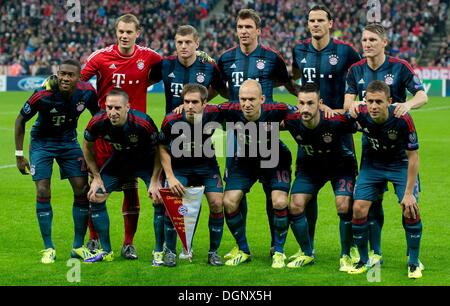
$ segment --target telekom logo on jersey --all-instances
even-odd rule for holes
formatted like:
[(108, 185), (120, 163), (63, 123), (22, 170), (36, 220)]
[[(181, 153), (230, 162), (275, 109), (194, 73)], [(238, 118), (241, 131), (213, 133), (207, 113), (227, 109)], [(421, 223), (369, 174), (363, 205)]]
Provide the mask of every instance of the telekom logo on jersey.
[[(244, 73), (241, 71), (237, 71), (239, 72), (232, 72), (232, 76), (233, 86), (236, 87), (240, 87), (241, 85), (244, 81)], [(259, 78), (258, 78), (253, 79), (259, 82)], [(248, 78), (246, 79), (250, 79), (252, 78)]]
[(121, 85), (125, 85), (127, 81), (128, 83), (128, 85), (139, 84), (139, 80), (134, 80), (136, 81), (130, 80), (126, 81), (126, 74), (120, 73), (114, 73), (112, 77), (112, 82), (116, 88), (121, 88)]
[[(307, 83), (311, 83), (315, 82), (313, 80), (317, 78), (316, 69), (317, 68), (304, 68), (303, 71), (304, 77), (307, 79)], [(325, 78), (326, 76), (327, 75), (321, 74), (320, 73), (320, 78)], [(332, 74), (330, 74), (326, 77), (331, 78), (333, 77)]]

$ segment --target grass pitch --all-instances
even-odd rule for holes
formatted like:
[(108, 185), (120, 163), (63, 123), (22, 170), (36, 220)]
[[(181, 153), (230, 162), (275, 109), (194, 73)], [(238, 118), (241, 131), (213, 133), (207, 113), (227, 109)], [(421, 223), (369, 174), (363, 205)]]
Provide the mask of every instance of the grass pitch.
[[(14, 121), (21, 107), (31, 93), (25, 92), (0, 93), (1, 108), (0, 113), (0, 192), (2, 211), (0, 215), (0, 285), (151, 285), (205, 286), (218, 285), (246, 286), (349, 285), (450, 285), (450, 249), (448, 241), (450, 230), (448, 201), (450, 158), (450, 98), (431, 98), (426, 106), (412, 112), (418, 133), (420, 148), (420, 170), (422, 189), (420, 200), (421, 214), (424, 228), (420, 258), (426, 267), (423, 279), (414, 281), (407, 278), (404, 231), (401, 222), (401, 212), (392, 188), (386, 193), (384, 202), (385, 220), (382, 239), (384, 262), (380, 271), (373, 271), (368, 275), (353, 276), (338, 271), (340, 248), (338, 222), (332, 191), (328, 183), (319, 194), (319, 215), (316, 232), (316, 264), (302, 269), (272, 269), (269, 255), (270, 237), (265, 208), (265, 200), (261, 186), (256, 184), (248, 196), (249, 209), (247, 228), (247, 236), (254, 258), (253, 262), (235, 267), (209, 267), (206, 262), (209, 243), (207, 203), (203, 202), (203, 209), (194, 242), (194, 258), (192, 263), (179, 260), (176, 268), (152, 268), (151, 263), (151, 252), (154, 244), (153, 223), (153, 210), (145, 189), (144, 184), (140, 183), (141, 215), (135, 241), (139, 257), (138, 261), (126, 261), (119, 256), (123, 237), (122, 195), (114, 192), (107, 204), (111, 220), (111, 239), (116, 258), (112, 263), (80, 264), (79, 282), (72, 282), (75, 275), (73, 262), (68, 262), (73, 237), (72, 208), (73, 198), (69, 182), (60, 180), (56, 164), (52, 181), (53, 235), (57, 256), (56, 264), (48, 265), (41, 264), (39, 251), (43, 246), (35, 213), (35, 188), (30, 176), (22, 176), (15, 167), (14, 146)], [(164, 99), (162, 94), (151, 94), (148, 98), (149, 113), (158, 125), (162, 122), (164, 111)], [(219, 252), (222, 256), (235, 245), (234, 240), (225, 224), (223, 240)], [(288, 256), (297, 251), (299, 247), (290, 231), (285, 249)], [(282, 132), (282, 139), (288, 144), (294, 157), (297, 149), (294, 141), (287, 132)], [(79, 140), (90, 116), (86, 112), (79, 121)], [(295, 96), (277, 95), (276, 100), (295, 104)], [(25, 153), (28, 154), (29, 134), (32, 122), (27, 123)], [(361, 135), (354, 136), (359, 159)], [(223, 169), (224, 159), (218, 159)]]

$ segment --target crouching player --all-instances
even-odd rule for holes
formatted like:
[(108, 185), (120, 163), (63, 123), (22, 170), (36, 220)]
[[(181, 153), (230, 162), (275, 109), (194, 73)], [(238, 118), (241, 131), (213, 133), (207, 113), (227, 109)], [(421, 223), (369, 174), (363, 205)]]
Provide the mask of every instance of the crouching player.
[[(161, 185), (157, 177), (161, 168), (157, 152), (158, 130), (153, 121), (148, 115), (136, 110), (131, 110), (128, 101), (128, 94), (120, 89), (113, 89), (107, 95), (105, 104), (107, 112), (100, 112), (90, 120), (84, 134), (83, 152), (88, 166), (93, 176), (88, 196), (92, 213), (92, 220), (96, 231), (98, 232), (102, 249), (93, 257), (85, 260), (86, 262), (107, 261), (113, 261), (113, 255), (109, 233), (109, 218), (105, 202), (109, 195), (113, 191), (125, 181), (138, 176), (146, 183), (150, 193), (154, 194), (153, 190), (157, 190)], [(94, 143), (100, 136), (112, 145), (113, 154), (100, 170), (95, 161)]]
[(356, 124), (350, 117), (338, 114), (328, 118), (319, 109), (322, 102), (317, 85), (307, 83), (301, 87), (298, 96), (298, 113), (288, 115), (285, 121), (285, 125), (298, 144), (298, 150), (296, 166), (296, 175), (291, 192), (291, 200), (289, 209), (291, 228), (297, 241), (301, 247), (303, 254), (291, 257), (291, 261), (287, 266), (291, 268), (298, 268), (314, 262), (312, 244), (308, 230), (308, 221), (305, 215), (305, 208), (327, 182), (331, 182), (335, 195), (336, 208), (340, 219), (339, 227), (341, 246), (340, 266), (339, 270), (347, 272), (352, 266), (350, 255), (350, 249), (352, 245), (352, 216), (351, 212), (353, 188), (357, 170), (357, 163), (353, 150), (343, 150), (343, 143), (344, 136), (356, 132)]
[[(184, 196), (185, 186), (204, 185), (210, 213), (208, 223), (210, 238), (210, 246), (208, 254), (208, 263), (213, 266), (222, 266), (223, 262), (217, 252), (222, 238), (224, 225), (223, 204), (223, 186), (219, 167), (215, 155), (211, 138), (216, 128), (221, 128), (219, 122), (221, 121), (219, 107), (214, 105), (207, 105), (208, 92), (207, 88), (199, 84), (186, 84), (181, 94), (183, 110), (180, 114), (172, 113), (167, 115), (162, 123), (160, 152), (161, 162), (167, 177), (168, 185), (172, 192), (180, 196)], [(165, 240), (167, 249), (164, 255), (164, 265), (171, 267), (176, 266), (176, 233), (169, 218), (165, 215)], [(178, 140), (190, 134), (190, 138), (184, 139), (180, 146)], [(195, 134), (201, 133), (200, 137)], [(208, 153), (206, 148), (210, 149)]]
[(422, 277), (423, 265), (420, 264), (419, 258), (420, 242), (422, 234), (422, 224), (417, 203), (418, 199), (419, 185), (418, 175), (419, 165), (418, 150), (419, 146), (415, 127), (411, 116), (407, 113), (398, 118), (395, 114), (395, 106), (391, 105), (390, 88), (384, 82), (376, 80), (370, 83), (366, 90), (366, 105), (359, 105), (357, 115), (353, 113), (368, 141), (368, 145), (362, 153), (360, 172), (355, 186), (352, 227), (354, 240), (360, 252), (360, 261), (353, 266), (348, 272), (352, 274), (358, 274), (366, 272), (368, 268), (368, 225), (367, 221), (368, 211), (372, 203), (378, 199), (379, 185), (384, 186), (388, 181), (392, 182), (403, 212), (403, 219), (409, 253), (408, 264), (408, 277), (414, 279)]

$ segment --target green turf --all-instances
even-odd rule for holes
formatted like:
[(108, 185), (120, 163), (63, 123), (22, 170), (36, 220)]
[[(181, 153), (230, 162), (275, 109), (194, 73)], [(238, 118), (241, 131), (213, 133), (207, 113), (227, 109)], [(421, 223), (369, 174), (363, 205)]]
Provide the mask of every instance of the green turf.
[[(192, 263), (179, 261), (176, 268), (152, 268), (151, 263), (151, 253), (154, 242), (152, 223), (153, 210), (144, 187), (140, 183), (141, 216), (135, 242), (140, 259), (136, 261), (127, 261), (116, 255), (115, 262), (87, 265), (81, 263), (81, 280), (78, 284), (68, 282), (66, 273), (71, 272), (67, 264), (73, 236), (71, 209), (72, 197), (68, 181), (60, 181), (56, 165), (52, 185), (52, 201), (54, 213), (53, 237), (57, 252), (57, 262), (52, 265), (41, 265), (39, 251), (43, 246), (35, 214), (35, 196), (34, 185), (29, 176), (22, 176), (15, 167), (13, 131), (15, 119), (20, 108), (30, 94), (22, 92), (0, 93), (1, 108), (0, 115), (0, 188), (1, 204), (0, 225), (0, 285), (207, 285), (253, 285), (257, 286), (304, 285), (443, 285), (450, 284), (449, 236), (450, 230), (447, 192), (450, 185), (450, 179), (447, 172), (450, 167), (450, 124), (450, 99), (432, 98), (427, 105), (413, 114), (419, 136), (421, 165), (420, 169), (422, 188), (420, 203), (424, 227), (421, 258), (426, 267), (423, 278), (415, 281), (409, 280), (406, 275), (405, 238), (401, 220), (401, 213), (393, 194), (393, 188), (386, 194), (384, 203), (385, 217), (382, 244), (385, 262), (381, 268), (381, 282), (368, 282), (366, 275), (353, 276), (338, 272), (339, 242), (338, 220), (330, 186), (325, 186), (319, 197), (319, 215), (316, 237), (316, 265), (299, 270), (282, 269), (277, 270), (270, 268), (269, 247), (270, 239), (263, 193), (259, 184), (254, 186), (249, 196), (248, 239), (254, 258), (253, 262), (236, 267), (211, 267), (206, 264), (209, 241), (207, 227), (207, 208), (205, 202), (194, 244), (194, 259)], [(123, 220), (121, 214), (121, 194), (115, 192), (108, 202), (113, 250), (119, 256), (123, 234)], [(150, 114), (159, 126), (164, 110), (163, 95), (153, 94), (148, 97)], [(234, 246), (234, 241), (225, 224), (224, 235), (220, 250), (222, 256)], [(287, 256), (298, 250), (293, 234), (289, 233), (286, 245)], [(295, 156), (297, 146), (288, 134), (283, 131), (282, 136)], [(79, 128), (81, 133), (89, 118), (87, 113), (81, 117)], [(294, 97), (278, 96), (279, 101), (294, 102)], [(29, 134), (31, 122), (27, 126), (26, 151), (28, 155)], [(360, 145), (359, 135), (354, 138), (358, 149)]]

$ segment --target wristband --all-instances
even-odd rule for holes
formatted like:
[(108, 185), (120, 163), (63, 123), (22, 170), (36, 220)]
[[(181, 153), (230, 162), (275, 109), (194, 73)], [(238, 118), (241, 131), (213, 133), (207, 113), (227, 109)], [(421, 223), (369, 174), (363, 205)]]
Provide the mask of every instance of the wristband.
[(18, 157), (24, 157), (24, 155), (23, 150), (16, 150), (15, 152), (15, 156)]

